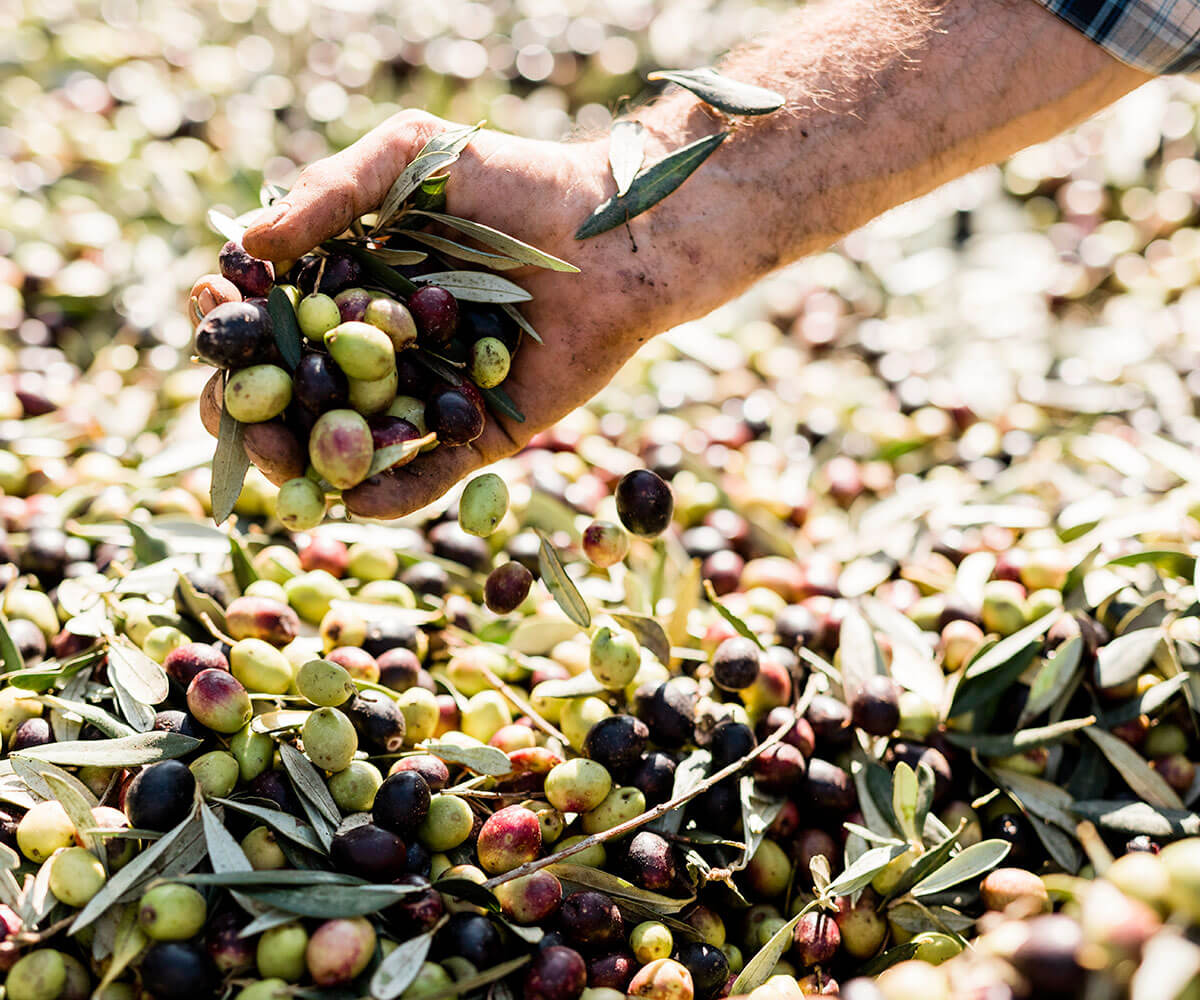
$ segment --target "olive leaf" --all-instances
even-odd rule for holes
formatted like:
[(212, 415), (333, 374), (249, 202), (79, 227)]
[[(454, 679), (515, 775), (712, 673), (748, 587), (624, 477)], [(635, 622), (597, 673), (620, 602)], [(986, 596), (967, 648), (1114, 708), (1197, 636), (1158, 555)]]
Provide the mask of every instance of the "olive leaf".
[(512, 767), (507, 755), (496, 747), (484, 746), (461, 747), (453, 744), (424, 742), (418, 745), (419, 749), (435, 756), (447, 762), (463, 766), (476, 773), (493, 777), (503, 776), (511, 773)]
[(23, 749), (11, 755), (64, 766), (134, 767), (185, 756), (200, 745), (200, 740), (178, 733), (151, 731), (114, 739), (90, 741), (86, 740), (47, 744)]
[(893, 860), (909, 848), (905, 843), (896, 843), (869, 849), (834, 879), (826, 889), (826, 896), (830, 898), (852, 894), (866, 887)]
[(770, 977), (777, 963), (792, 946), (795, 929), (804, 915), (816, 906), (816, 900), (808, 904), (775, 933), (746, 964), (731, 986), (729, 995), (740, 995), (749, 993), (766, 982)]
[(1171, 809), (1181, 809), (1183, 804), (1179, 796), (1160, 774), (1156, 771), (1127, 743), (1106, 731), (1092, 727), (1084, 731), (1096, 744), (1105, 757), (1142, 801), (1154, 806)]
[(178, 597), (187, 613), (200, 622), (209, 622), (223, 633), (228, 633), (228, 627), (224, 612), (219, 603), (206, 593), (199, 591), (185, 573), (179, 571)]
[(484, 971), (457, 980), (447, 987), (434, 991), (421, 994), (421, 1000), (442, 1000), (462, 996), (469, 996), (481, 987), (497, 982), (532, 961), (532, 955), (525, 955), (502, 963)]
[(374, 246), (370, 252), (375, 258), (391, 266), (410, 266), (422, 263), (428, 258), (428, 254), (421, 251), (395, 249), (383, 246)]
[(1061, 615), (1061, 609), (1056, 609), (979, 654), (968, 666), (954, 694), (948, 715), (952, 717), (977, 708), (998, 696), (1029, 666), (1041, 645), (1042, 636)]
[(519, 423), (524, 423), (526, 418), (522, 411), (518, 408), (509, 395), (501, 386), (485, 387), (479, 390), (491, 408), (500, 413)]
[(535, 329), (513, 304), (503, 303), (499, 306), (504, 312), (518, 324), (524, 332), (530, 336), (535, 342), (542, 344), (543, 340)]
[(622, 612), (613, 612), (612, 617), (633, 633), (641, 645), (651, 652), (662, 665), (669, 666), (671, 661), (670, 644), (664, 629), (654, 618)]
[(742, 636), (754, 642), (760, 650), (766, 650), (762, 642), (749, 626), (739, 617), (727, 608), (720, 600), (710, 580), (704, 579), (703, 584), (705, 594), (710, 604), (717, 610), (718, 614)]
[(270, 888), (311, 886), (316, 885), (361, 886), (369, 884), (366, 880), (342, 873), (329, 871), (284, 869), (270, 870), (254, 870), (249, 867), (234, 869), (224, 866), (220, 871), (194, 873), (182, 877), (179, 881), (198, 886), (231, 887), (243, 888), (257, 886)]
[(336, 830), (341, 821), (341, 813), (313, 764), (290, 744), (281, 742), (279, 749), (281, 760), (313, 828), (327, 851), (330, 847)]
[(11, 675), (24, 670), (24, 662), (19, 649), (9, 633), (7, 618), (0, 612), (0, 664), (7, 679)]
[(240, 245), (244, 236), (245, 228), (238, 224), (236, 220), (215, 209), (210, 209), (205, 216), (210, 227), (218, 234), (224, 236), (226, 240)]
[(379, 286), (394, 294), (407, 297), (417, 290), (418, 286), (413, 282), (395, 271), (376, 255), (374, 249), (367, 249), (343, 240), (330, 240), (325, 246), (344, 253), (357, 261), (364, 272), (365, 284)]
[(242, 489), (245, 477), (250, 465), (250, 460), (243, 445), (244, 425), (232, 418), (223, 402), (218, 431), (217, 444), (212, 463), (212, 479), (210, 489), (210, 498), (213, 520), (221, 525), (231, 514)]
[(892, 790), (892, 812), (899, 824), (903, 834), (911, 843), (919, 843), (921, 839), (921, 827), (917, 824), (916, 817), (918, 802), (918, 782), (916, 773), (911, 766), (904, 762), (899, 762), (893, 771)]
[(737, 861), (729, 867), (734, 871), (742, 870), (749, 862), (761, 844), (770, 826), (784, 806), (784, 799), (767, 796), (758, 791), (752, 776), (743, 774), (738, 779), (743, 834), (745, 841)]
[(1118, 725), (1132, 720), (1141, 715), (1153, 715), (1183, 688), (1187, 685), (1191, 677), (1191, 673), (1183, 672), (1164, 680), (1157, 682), (1139, 696), (1120, 706), (1100, 716), (1098, 723), (1103, 729), (1111, 729)]
[(915, 897), (935, 894), (960, 883), (979, 876), (995, 867), (1011, 850), (1012, 844), (999, 838), (979, 842), (967, 847), (913, 886), (910, 892)]
[(275, 342), (289, 371), (294, 371), (302, 356), (302, 335), (291, 299), (282, 287), (277, 285), (271, 289), (268, 299), (268, 311), (271, 318)]
[(168, 675), (162, 665), (149, 656), (123, 635), (114, 637), (108, 644), (108, 667), (110, 679), (116, 678), (134, 698), (148, 705), (159, 704), (167, 698), (170, 692)]
[(466, 878), (452, 878), (439, 879), (433, 886), (437, 891), (474, 904), (495, 913), (499, 913), (501, 909), (500, 904), (492, 892), (479, 883)]
[(449, 174), (439, 174), (427, 178), (413, 194), (411, 205), (414, 209), (433, 211), (443, 211), (446, 204), (445, 188), (449, 179)]
[(495, 254), (479, 250), (434, 234), (414, 230), (405, 234), (408, 238), (424, 244), (447, 256), (485, 266), (497, 270), (508, 270), (521, 267), (522, 263), (507, 256)]
[(77, 915), (68, 932), (72, 936), (95, 921), (114, 905), (139, 895), (142, 889), (154, 878), (186, 874), (205, 857), (206, 849), (203, 828), (197, 811), (194, 807), (188, 817), (117, 872)]
[(533, 297), (521, 287), (498, 275), (477, 271), (443, 271), (421, 275), (417, 280), (422, 284), (435, 284), (450, 292), (461, 301), (489, 303), (510, 303), (528, 301)]
[(105, 995), (107, 986), (114, 982), (129, 965), (138, 957), (150, 941), (138, 922), (138, 906), (126, 906), (121, 910), (113, 939), (111, 958), (93, 996)]
[(569, 862), (557, 862), (547, 867), (549, 871), (561, 879), (604, 893), (615, 898), (631, 900), (650, 906), (663, 913), (676, 913), (692, 902), (691, 898), (675, 898), (641, 888), (609, 872), (589, 866), (573, 864)]
[(540, 577), (556, 603), (570, 619), (582, 628), (588, 628), (591, 623), (591, 615), (587, 604), (579, 592), (574, 582), (568, 574), (556, 549), (547, 535), (539, 529), (535, 529), (540, 540), (538, 560)]
[[(710, 751), (703, 749), (697, 749), (692, 751), (679, 762), (675, 768), (671, 800), (676, 799), (691, 792), (705, 780), (711, 767), (712, 759)], [(685, 810), (678, 808), (669, 811), (649, 824), (647, 828), (663, 833), (676, 834), (682, 826)]]
[(579, 269), (573, 265), (509, 235), (477, 222), (437, 212), (416, 210), (412, 214), (427, 217), (474, 239), (518, 263), (561, 272), (578, 273)]
[(1008, 734), (976, 734), (949, 730), (945, 735), (949, 742), (962, 747), (976, 750), (985, 757), (1005, 756), (1059, 741), (1069, 735), (1093, 726), (1097, 720), (1094, 715), (1081, 718), (1065, 720), (1044, 727), (1029, 728)]
[(551, 680), (543, 682), (537, 686), (537, 694), (539, 698), (573, 698), (607, 694), (607, 690), (589, 671), (585, 671), (572, 677), (559, 680)]
[(575, 232), (575, 239), (582, 240), (595, 236), (624, 224), (652, 207), (679, 187), (687, 178), (724, 140), (729, 133), (723, 132), (702, 138), (673, 152), (642, 170), (634, 179), (626, 193), (612, 197), (597, 207)]
[(860, 965), (856, 971), (858, 976), (867, 977), (876, 976), (891, 967), (912, 959), (920, 946), (919, 942), (910, 941), (903, 944), (896, 945)]
[(657, 70), (646, 75), (649, 81), (668, 80), (690, 91), (714, 108), (729, 114), (750, 116), (766, 114), (778, 110), (785, 103), (785, 98), (775, 91), (730, 79), (710, 67), (691, 70)]
[(65, 780), (64, 776), (49, 771), (44, 776), (56, 799), (63, 807), (68, 817), (75, 827), (79, 845), (93, 853), (107, 867), (103, 843), (87, 832), (95, 822), (92, 810), (98, 803), (93, 796), (82, 794), (78, 787), (80, 783), (77, 779)]
[(839, 652), (844, 694), (847, 700), (853, 700), (874, 675), (886, 675), (886, 667), (872, 628), (865, 618), (855, 609), (851, 608), (847, 612), (839, 630)]
[(368, 473), (368, 478), (390, 469), (424, 447), (437, 441), (437, 435), (431, 432), (419, 438), (384, 447), (375, 451)]
[(1145, 835), (1159, 839), (1169, 840), (1200, 836), (1200, 816), (1190, 810), (1157, 807), (1145, 802), (1094, 799), (1075, 801), (1071, 808), (1075, 815), (1091, 821), (1104, 830), (1128, 836)]
[(378, 210), (374, 231), (382, 229), (394, 218), (410, 195), (414, 193), (426, 179), (454, 163), (480, 127), (478, 124), (473, 126), (463, 126), (450, 129), (435, 136), (428, 141), (400, 174), (389, 190)]
[(1022, 725), (1049, 709), (1074, 681), (1081, 663), (1084, 642), (1080, 636), (1074, 636), (1062, 644), (1039, 668), (1030, 687), (1029, 694), (1018, 724)]
[(170, 554), (166, 542), (136, 522), (127, 518), (122, 521), (129, 530), (133, 540), (133, 551), (136, 561), (144, 563), (155, 563), (167, 558)]
[(646, 131), (640, 122), (633, 120), (622, 120), (614, 124), (610, 133), (609, 162), (612, 175), (617, 185), (617, 196), (625, 195), (643, 163)]
[(300, 916), (321, 919), (351, 918), (373, 914), (393, 904), (405, 896), (421, 890), (413, 886), (384, 884), (374, 885), (307, 884), (302, 886), (281, 888), (257, 886), (249, 886), (241, 890), (250, 898), (260, 903)]
[(295, 817), (278, 809), (264, 807), (232, 799), (213, 797), (213, 801), (258, 820), (294, 843), (318, 853), (323, 853), (324, 849), (312, 828)]
[(1159, 643), (1164, 638), (1164, 630), (1155, 627), (1130, 631), (1118, 636), (1097, 651), (1095, 673), (1095, 682), (1102, 687), (1114, 687), (1136, 678), (1150, 661)]
[(412, 983), (419, 973), (433, 943), (433, 931), (412, 937), (398, 945), (380, 964), (370, 981), (370, 996), (375, 1000), (396, 1000)]

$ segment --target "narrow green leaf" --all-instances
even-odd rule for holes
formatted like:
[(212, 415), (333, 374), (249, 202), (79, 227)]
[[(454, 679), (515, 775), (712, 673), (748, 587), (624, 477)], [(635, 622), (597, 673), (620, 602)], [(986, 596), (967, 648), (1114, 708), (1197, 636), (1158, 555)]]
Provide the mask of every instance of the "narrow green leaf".
[(1097, 651), (1095, 678), (1097, 684), (1102, 687), (1115, 687), (1137, 677), (1150, 661), (1159, 643), (1165, 634), (1161, 628), (1145, 628), (1121, 634)]
[(910, 941), (903, 944), (897, 945), (890, 948), (859, 966), (856, 971), (859, 976), (870, 977), (877, 976), (891, 967), (914, 958), (920, 944), (914, 941)]
[(785, 98), (775, 91), (730, 79), (710, 67), (691, 70), (656, 70), (647, 75), (649, 81), (668, 80), (690, 91), (711, 106), (728, 114), (752, 116), (765, 114), (778, 110), (785, 103)]
[(389, 469), (403, 461), (423, 447), (438, 441), (435, 433), (430, 432), (422, 437), (382, 448), (375, 451), (370, 468), (368, 472), (368, 477), (376, 475)]
[(214, 209), (210, 209), (207, 213), (206, 218), (209, 225), (214, 231), (223, 236), (228, 241), (234, 242), (240, 245), (244, 236), (245, 228), (237, 223), (234, 219)]
[(687, 178), (724, 140), (729, 133), (723, 132), (702, 138), (669, 154), (662, 159), (647, 167), (635, 177), (628, 191), (623, 195), (616, 195), (598, 206), (576, 231), (575, 238), (581, 240), (595, 236), (624, 224), (652, 207), (679, 187)]
[(1169, 809), (1183, 809), (1183, 803), (1178, 795), (1158, 772), (1153, 769), (1130, 745), (1108, 732), (1092, 727), (1084, 731), (1096, 744), (1105, 757), (1142, 801), (1154, 806)]
[(394, 249), (383, 246), (376, 246), (371, 248), (369, 252), (380, 261), (391, 266), (410, 266), (422, 263), (430, 256), (423, 251)]
[(406, 298), (416, 291), (418, 286), (407, 278), (399, 274), (375, 255), (373, 251), (344, 241), (334, 240), (326, 244), (332, 249), (343, 252), (357, 261), (363, 269), (368, 284), (377, 285), (392, 293)]
[(893, 860), (908, 849), (909, 845), (903, 843), (876, 847), (868, 850), (831, 882), (826, 893), (831, 897), (849, 895), (864, 888)]
[(641, 645), (651, 652), (664, 666), (669, 666), (671, 661), (670, 644), (663, 627), (653, 618), (629, 613), (615, 612), (611, 616), (633, 633)]
[(112, 639), (108, 646), (108, 666), (110, 679), (120, 683), (134, 698), (148, 705), (157, 705), (169, 696), (169, 679), (164, 667), (132, 643), (128, 638), (122, 635)]
[(964, 849), (919, 882), (911, 890), (911, 894), (918, 897), (935, 894), (960, 883), (979, 876), (995, 867), (1011, 850), (1011, 844), (1005, 840), (994, 839), (981, 841)]
[(0, 661), (3, 667), (3, 672), (10, 675), (24, 670), (24, 662), (19, 649), (8, 631), (8, 622), (4, 615), (0, 612)]
[(720, 601), (710, 580), (705, 579), (703, 583), (706, 596), (710, 604), (717, 610), (718, 614), (742, 636), (754, 642), (762, 650), (766, 650), (761, 641), (749, 626), (739, 617), (731, 611)]
[(435, 136), (427, 142), (400, 174), (387, 193), (377, 213), (376, 230), (385, 227), (399, 211), (404, 203), (421, 185), (425, 180), (456, 161), (480, 126), (476, 125), (452, 128)]
[(437, 891), (474, 904), (494, 913), (499, 913), (501, 909), (500, 904), (493, 893), (478, 883), (466, 878), (453, 877), (440, 879), (432, 885)]
[(501, 303), (500, 308), (521, 327), (523, 331), (539, 344), (544, 343), (543, 339), (518, 309), (514, 305), (506, 303)]
[(35, 696), (37, 700), (60, 712), (76, 716), (83, 721), (93, 725), (107, 736), (117, 738), (134, 735), (135, 731), (115, 716), (96, 705), (46, 694)]
[(615, 898), (632, 900), (655, 908), (664, 913), (676, 913), (691, 902), (691, 898), (675, 898), (641, 888), (609, 872), (593, 867), (558, 861), (547, 869), (560, 878), (604, 893)]
[(884, 899), (889, 900), (901, 897), (915, 885), (942, 866), (950, 856), (957, 845), (957, 833), (951, 833), (939, 843), (915, 859)]
[(1057, 742), (1069, 735), (1093, 726), (1097, 721), (1095, 715), (1081, 718), (1065, 720), (1046, 726), (1021, 730), (1010, 734), (977, 734), (948, 730), (946, 736), (949, 742), (962, 747), (976, 750), (985, 757), (1004, 756)]
[(240, 590), (244, 592), (249, 585), (259, 579), (259, 575), (254, 568), (250, 558), (241, 541), (236, 535), (230, 534), (229, 540), (232, 568), (235, 580)]
[(532, 955), (525, 955), (505, 962), (471, 976), (466, 976), (456, 981), (452, 985), (436, 991), (421, 994), (421, 1000), (449, 1000), (447, 998), (466, 997), (483, 987), (500, 980), (532, 961)]
[(419, 749), (450, 763), (461, 765), (479, 774), (496, 777), (509, 774), (512, 770), (511, 764), (506, 754), (497, 748), (488, 746), (464, 747), (446, 743), (430, 743), (429, 741), (419, 744)]
[(874, 676), (886, 674), (886, 667), (872, 628), (865, 618), (854, 608), (849, 608), (843, 620), (839, 632), (839, 653), (844, 693), (848, 702), (854, 699), (865, 684)]
[(214, 801), (234, 810), (257, 819), (294, 843), (318, 853), (324, 853), (324, 848), (312, 828), (290, 814), (277, 809), (263, 807), (251, 803), (222, 798), (213, 798)]
[(573, 265), (509, 235), (477, 222), (431, 211), (415, 211), (411, 214), (425, 216), (475, 239), (518, 263), (568, 273), (578, 273), (579, 269)]
[(203, 829), (197, 812), (194, 808), (182, 822), (146, 849), (113, 876), (77, 915), (68, 933), (73, 935), (99, 918), (114, 905), (138, 895), (143, 887), (156, 877), (185, 874), (205, 856), (206, 850)]
[(148, 564), (158, 562), (167, 558), (170, 553), (166, 542), (133, 520), (127, 518), (122, 520), (129, 530), (133, 539), (133, 551), (135, 559), (139, 562)]
[(409, 939), (398, 945), (380, 964), (370, 981), (370, 994), (373, 1000), (396, 1000), (412, 983), (418, 975), (432, 945), (433, 933), (427, 932)]
[(1191, 674), (1183, 672), (1154, 684), (1140, 696), (1102, 715), (1098, 723), (1101, 728), (1110, 730), (1116, 726), (1134, 719), (1143, 714), (1153, 715), (1183, 688), (1188, 684)]
[(177, 592), (184, 609), (195, 620), (203, 624), (205, 618), (223, 632), (227, 634), (228, 628), (223, 609), (211, 596), (198, 590), (183, 571), (178, 574), (179, 582)]
[(217, 444), (212, 463), (212, 479), (210, 489), (210, 497), (213, 520), (222, 525), (232, 512), (241, 491), (250, 462), (243, 445), (244, 426), (230, 415), (226, 407), (222, 405)]
[(978, 656), (968, 667), (955, 692), (948, 715), (952, 717), (977, 708), (998, 696), (1029, 666), (1041, 645), (1042, 636), (1061, 615), (1061, 610), (1056, 609), (1030, 625), (997, 643)]
[(282, 743), (279, 747), (280, 756), (285, 770), (302, 801), (308, 801), (333, 830), (337, 828), (342, 819), (341, 813), (326, 784), (311, 761), (290, 744)]
[(343, 885), (309, 885), (292, 888), (267, 888), (251, 886), (241, 890), (245, 895), (263, 904), (301, 916), (322, 919), (352, 918), (376, 913), (415, 891), (421, 891), (413, 886), (364, 884), (351, 886)]
[(1073, 682), (1080, 665), (1083, 649), (1083, 639), (1079, 636), (1074, 636), (1062, 644), (1039, 668), (1030, 689), (1026, 704), (1021, 714), (1021, 725), (1037, 717), (1050, 708)]
[(601, 695), (607, 691), (589, 671), (585, 671), (572, 677), (560, 680), (550, 680), (538, 685), (537, 689), (538, 697), (557, 698), (571, 698)]
[(532, 296), (522, 288), (509, 280), (487, 272), (475, 271), (444, 271), (421, 275), (418, 280), (421, 285), (435, 284), (445, 289), (462, 301), (492, 303), (512, 303), (530, 300)]
[(481, 265), (496, 270), (510, 270), (523, 266), (520, 262), (504, 255), (494, 254), (464, 245), (437, 235), (416, 230), (407, 233), (408, 238), (426, 245), (446, 256)]
[(1166, 840), (1200, 836), (1200, 816), (1190, 810), (1157, 807), (1145, 802), (1131, 802), (1123, 800), (1078, 800), (1072, 806), (1072, 812), (1084, 819), (1088, 819), (1104, 830), (1129, 836), (1144, 835)]
[(622, 120), (614, 124), (610, 133), (609, 162), (612, 175), (617, 185), (617, 195), (622, 196), (626, 194), (643, 163), (646, 132), (641, 123), (634, 120)]
[(282, 287), (273, 287), (268, 297), (268, 311), (271, 317), (275, 342), (289, 371), (294, 371), (302, 356), (302, 337), (295, 311), (291, 300)]
[(509, 395), (500, 385), (492, 387), (483, 388), (479, 390), (491, 408), (500, 413), (519, 423), (524, 423), (526, 418), (522, 411), (518, 408)]
[(412, 208), (420, 210), (433, 211), (444, 211), (446, 204), (445, 188), (449, 179), (449, 174), (441, 174), (428, 177), (412, 195)]
[(107, 866), (102, 843), (86, 831), (96, 822), (92, 812), (94, 801), (82, 794), (77, 787), (78, 781), (69, 781), (53, 773), (47, 773), (45, 779), (55, 794), (54, 796), (61, 805), (74, 826), (80, 845), (94, 854)]
[(769, 979), (776, 964), (793, 945), (793, 936), (796, 927), (802, 918), (816, 903), (810, 903), (791, 919), (772, 936), (746, 964), (730, 988), (730, 995), (741, 995), (750, 993)]
[(47, 744), (23, 749), (12, 755), (64, 766), (135, 767), (184, 756), (200, 745), (200, 741), (192, 737), (177, 733), (153, 731), (115, 739), (90, 741), (86, 740)]
[[(692, 791), (707, 777), (711, 766), (711, 752), (705, 749), (697, 749), (692, 751), (679, 762), (675, 770), (671, 798), (675, 799)], [(676, 834), (682, 826), (684, 809), (676, 809), (666, 813), (650, 823), (648, 828), (661, 833)]]
[(194, 873), (183, 877), (179, 880), (195, 886), (212, 886), (226, 888), (262, 887), (267, 888), (298, 887), (320, 885), (361, 886), (370, 884), (366, 880), (337, 872), (309, 869), (304, 870), (286, 869), (255, 871), (246, 862), (246, 866), (236, 868), (227, 863), (210, 873)]
[(588, 628), (592, 622), (589, 608), (565, 568), (557, 551), (547, 535), (540, 530), (536, 530), (540, 539), (539, 556), (539, 570), (542, 581), (558, 605), (568, 617), (582, 628)]

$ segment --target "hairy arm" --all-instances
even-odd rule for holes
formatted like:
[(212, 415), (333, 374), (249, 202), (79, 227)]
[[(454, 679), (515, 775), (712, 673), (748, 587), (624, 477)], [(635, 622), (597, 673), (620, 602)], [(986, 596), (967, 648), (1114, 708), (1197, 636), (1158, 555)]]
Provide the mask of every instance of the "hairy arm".
[[(535, 299), (526, 312), (547, 343), (522, 349), (506, 387), (528, 418), (523, 424), (491, 416), (486, 433), (469, 447), (433, 451), (392, 476), (376, 477), (346, 494), (350, 509), (368, 516), (396, 516), (429, 502), (474, 468), (510, 453), (536, 432), (594, 395), (643, 341), (666, 328), (708, 312), (777, 267), (826, 246), (881, 213), (972, 169), (1044, 140), (1124, 95), (1149, 77), (1121, 63), (1031, 0), (833, 0), (804, 8), (764, 41), (733, 53), (721, 66), (728, 76), (776, 89), (787, 97), (784, 110), (769, 116), (739, 120), (731, 136), (676, 193), (625, 227), (579, 243), (571, 235), (593, 208), (616, 191), (607, 167), (607, 137), (560, 145), (483, 132), (451, 172), (448, 210), (503, 229), (574, 262), (582, 274), (536, 273), (522, 278)], [(405, 113), (373, 131), (352, 147), (307, 169), (275, 216), (258, 224), (245, 238), (251, 253), (276, 260), (294, 258), (376, 206), (407, 160), (445, 123), (421, 113)], [(724, 126), (709, 109), (688, 93), (675, 93), (636, 113), (650, 133), (648, 160)]]

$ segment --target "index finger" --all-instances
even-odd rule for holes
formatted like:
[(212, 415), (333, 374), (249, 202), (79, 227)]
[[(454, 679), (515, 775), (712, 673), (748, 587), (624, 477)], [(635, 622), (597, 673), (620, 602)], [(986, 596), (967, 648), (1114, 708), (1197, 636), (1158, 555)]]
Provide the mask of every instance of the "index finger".
[(268, 209), (243, 236), (243, 247), (256, 258), (274, 261), (294, 260), (324, 241), (344, 231), (353, 220), (377, 207), (401, 171), (431, 136), (444, 128), (444, 123), (424, 112), (401, 112), (371, 131), (349, 147), (304, 169), (290, 192)]

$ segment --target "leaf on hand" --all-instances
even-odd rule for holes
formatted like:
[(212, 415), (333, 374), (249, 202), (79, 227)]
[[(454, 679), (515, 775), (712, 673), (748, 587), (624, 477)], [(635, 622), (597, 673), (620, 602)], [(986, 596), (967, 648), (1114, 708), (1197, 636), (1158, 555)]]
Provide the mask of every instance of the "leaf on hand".
[(656, 70), (647, 75), (649, 81), (668, 80), (688, 90), (716, 109), (735, 115), (762, 115), (778, 110), (785, 102), (784, 96), (772, 90), (730, 79), (710, 67), (691, 70)]
[(425, 180), (456, 161), (480, 126), (474, 125), (450, 129), (435, 136), (428, 141), (400, 174), (389, 190), (377, 213), (376, 231), (385, 227), (399, 211), (407, 198), (417, 190)]
[(501, 303), (501, 309), (520, 326), (523, 331), (539, 344), (545, 343), (542, 338), (535, 329), (513, 304), (505, 303)]
[(214, 209), (209, 209), (206, 218), (209, 225), (214, 231), (223, 236), (227, 241), (231, 241), (240, 245), (244, 236), (245, 228), (238, 224), (236, 220)]
[(437, 212), (417, 210), (412, 213), (422, 215), (475, 239), (484, 245), (522, 264), (563, 272), (578, 273), (579, 269), (573, 265), (503, 232), (477, 222)]
[(612, 175), (617, 185), (617, 196), (626, 194), (644, 160), (645, 130), (641, 123), (633, 120), (623, 120), (614, 124), (610, 134), (609, 162)]
[(449, 291), (460, 301), (491, 303), (511, 303), (531, 300), (532, 296), (518, 285), (498, 275), (477, 271), (445, 271), (421, 275), (417, 280), (422, 284), (435, 284)]
[(507, 256), (482, 251), (430, 233), (415, 230), (407, 233), (408, 238), (424, 244), (446, 256), (485, 266), (497, 270), (510, 270), (523, 266), (521, 263)]
[(730, 133), (722, 132), (698, 140), (669, 154), (637, 174), (625, 195), (616, 195), (598, 206), (576, 231), (575, 238), (581, 240), (595, 236), (624, 224), (652, 207), (679, 187), (724, 140)]
[(491, 408), (500, 413), (519, 423), (525, 422), (526, 418), (522, 411), (518, 408), (509, 395), (500, 385), (486, 388), (480, 388), (481, 393)]
[(438, 441), (435, 433), (431, 432), (421, 437), (382, 448), (375, 451), (368, 473), (368, 478), (391, 468), (425, 446)]

